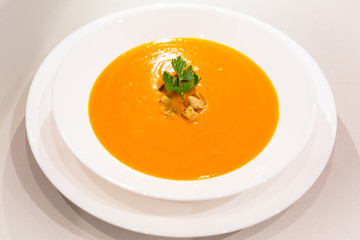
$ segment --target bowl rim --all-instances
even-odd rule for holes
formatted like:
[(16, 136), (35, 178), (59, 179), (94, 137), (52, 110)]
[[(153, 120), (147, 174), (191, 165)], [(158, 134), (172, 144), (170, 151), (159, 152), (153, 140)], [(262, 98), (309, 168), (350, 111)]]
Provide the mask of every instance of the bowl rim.
[[(53, 93), (55, 92), (56, 86), (56, 82), (58, 82), (59, 74), (64, 63), (74, 48), (89, 34), (103, 25), (116, 19), (123, 16), (141, 13), (145, 11), (161, 9), (185, 8), (210, 11), (214, 13), (219, 13), (244, 18), (261, 26), (270, 31), (289, 45), (293, 49), (298, 45), (295, 41), (280, 31), (268, 24), (255, 18), (236, 11), (226, 9), (202, 4), (176, 3), (162, 3), (156, 4), (148, 5), (127, 9), (106, 15), (86, 25), (87, 26), (93, 26), (88, 29), (88, 33), (83, 36), (77, 43), (64, 59), (60, 67), (55, 81)], [(128, 190), (145, 196), (149, 196), (161, 199), (184, 201), (193, 201), (215, 199), (230, 196), (257, 186), (275, 176), (284, 170), (289, 165), (292, 160), (289, 160), (286, 165), (269, 175), (266, 179), (262, 179), (262, 181), (254, 182), (241, 189), (235, 188), (231, 191), (219, 194), (217, 193), (209, 194), (205, 196), (198, 195), (194, 196), (185, 196), (179, 195), (175, 196), (164, 193), (144, 191), (114, 180), (106, 176), (99, 174), (97, 170), (91, 167), (83, 161), (83, 157), (75, 150), (65, 134), (62, 130), (61, 125), (57, 116), (56, 111), (53, 111), (54, 119), (57, 127), (66, 144), (75, 155), (79, 161), (93, 172), (109, 182)], [(313, 101), (313, 108), (311, 126), (311, 130), (309, 130), (306, 139), (294, 155), (293, 160), (305, 149), (312, 134), (316, 120), (316, 112), (317, 104), (315, 88), (313, 81), (309, 80), (309, 84)], [(179, 182), (176, 180), (168, 180), (150, 176), (132, 169), (124, 165), (124, 166), (137, 175), (144, 175), (148, 178), (154, 178), (159, 179), (164, 182)], [(182, 182), (212, 182), (216, 179), (220, 178), (225, 175), (221, 176), (202, 180), (186, 181), (179, 181)], [(53, 109), (56, 109), (54, 99), (56, 94), (53, 94)], [(306, 70), (305, 63), (302, 64)], [(293, 54), (297, 53), (294, 49)], [(310, 73), (308, 78), (311, 79)]]

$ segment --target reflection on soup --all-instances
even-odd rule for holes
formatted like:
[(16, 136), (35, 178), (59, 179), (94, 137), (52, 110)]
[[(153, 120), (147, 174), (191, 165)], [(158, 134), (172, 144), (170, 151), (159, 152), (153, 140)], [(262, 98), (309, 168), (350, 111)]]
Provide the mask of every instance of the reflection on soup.
[[(108, 65), (97, 79), (91, 91), (89, 102), (89, 115), (92, 128), (99, 141), (114, 157), (127, 166), (140, 172), (160, 178), (179, 180), (192, 180), (210, 178), (228, 173), (241, 167), (256, 157), (267, 146), (275, 131), (279, 117), (279, 108), (277, 95), (271, 81), (258, 65), (241, 53), (227, 46), (207, 40), (190, 38), (174, 38), (156, 41), (144, 44), (125, 52)], [(162, 78), (163, 70), (173, 74), (171, 59), (182, 56), (188, 65), (192, 65), (196, 74), (203, 78), (195, 88), (206, 101), (206, 108), (195, 122), (188, 121), (181, 117), (165, 117), (161, 100), (163, 93), (158, 89), (163, 85)]]

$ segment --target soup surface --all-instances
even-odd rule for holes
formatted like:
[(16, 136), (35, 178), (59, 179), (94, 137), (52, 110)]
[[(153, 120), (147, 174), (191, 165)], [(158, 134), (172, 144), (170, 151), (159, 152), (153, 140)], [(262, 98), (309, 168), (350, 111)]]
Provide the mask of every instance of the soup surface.
[[(260, 67), (245, 55), (227, 46), (207, 40), (191, 38), (172, 38), (147, 43), (134, 48), (121, 55), (108, 65), (97, 79), (92, 89), (89, 100), (89, 115), (92, 128), (99, 141), (116, 159), (131, 168), (146, 174), (161, 178), (177, 180), (192, 180), (209, 178), (228, 173), (241, 167), (257, 156), (267, 146), (275, 131), (279, 117), (279, 106), (276, 92), (270, 80)], [(170, 61), (180, 55), (188, 65), (192, 65), (197, 75), (202, 78), (196, 87), (206, 101), (207, 107), (196, 122), (190, 122), (181, 117), (165, 117), (160, 101), (162, 93), (158, 90), (162, 83), (162, 71), (174, 72)]]

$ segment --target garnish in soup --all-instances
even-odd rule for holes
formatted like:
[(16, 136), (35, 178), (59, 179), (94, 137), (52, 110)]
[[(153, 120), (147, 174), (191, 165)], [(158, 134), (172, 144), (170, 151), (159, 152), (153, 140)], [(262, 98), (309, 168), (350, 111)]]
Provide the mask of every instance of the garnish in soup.
[(179, 55), (176, 59), (172, 59), (171, 63), (174, 70), (176, 74), (175, 76), (172, 76), (166, 71), (163, 72), (162, 80), (164, 81), (165, 85), (167, 91), (174, 91), (179, 94), (179, 95), (183, 100), (184, 98), (184, 94), (190, 90), (201, 80), (193, 70), (192, 65), (186, 68), (186, 63)]
[[(177, 180), (189, 180), (204, 179), (225, 174), (238, 169), (253, 159), (264, 149), (271, 139), (276, 129), (279, 117), (279, 105), (276, 92), (269, 78), (259, 66), (245, 55), (230, 47), (211, 41), (192, 38), (172, 38), (145, 43), (122, 54), (106, 67), (95, 82), (89, 98), (89, 118), (95, 134), (106, 150), (122, 163), (142, 173), (161, 178)], [(181, 91), (166, 87), (170, 75), (179, 80)], [(198, 78), (200, 82), (195, 83), (195, 71)], [(180, 78), (191, 79), (180, 82)], [(177, 84), (173, 78), (173, 86)], [(189, 81), (189, 86), (183, 87)], [(171, 63), (178, 60), (177, 64)]]
[(192, 65), (186, 68), (186, 62), (179, 56), (176, 58), (172, 59), (171, 63), (172, 67), (175, 72), (174, 76), (170, 74), (166, 71), (163, 72), (162, 79), (164, 83), (160, 88), (164, 95), (161, 98), (161, 103), (163, 103), (165, 107), (164, 115), (171, 117), (176, 116), (179, 111), (179, 105), (181, 110), (181, 116), (190, 121), (193, 122), (197, 120), (201, 111), (205, 109), (206, 105), (205, 100), (201, 96), (199, 92), (194, 90), (190, 92), (189, 91), (195, 87), (201, 79), (197, 75), (193, 70)]

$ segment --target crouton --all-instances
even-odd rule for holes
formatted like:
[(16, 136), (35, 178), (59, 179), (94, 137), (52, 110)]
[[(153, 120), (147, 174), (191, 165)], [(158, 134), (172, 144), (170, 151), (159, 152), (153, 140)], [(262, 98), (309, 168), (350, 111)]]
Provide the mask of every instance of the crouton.
[(189, 104), (194, 110), (203, 109), (207, 106), (206, 105), (203, 99), (200, 99), (194, 96), (189, 96), (188, 98)]
[(168, 107), (172, 105), (172, 101), (168, 96), (164, 95), (163, 95), (160, 100), (161, 103)]
[(163, 95), (160, 100), (161, 103), (165, 106), (165, 110), (163, 111), (164, 115), (169, 117), (173, 117), (177, 115), (177, 109), (173, 104), (173, 102), (171, 98), (166, 95)]
[(178, 94), (175, 91), (167, 92), (164, 85), (163, 85), (158, 89), (163, 93), (159, 101), (163, 106), (163, 112), (164, 116), (169, 117), (174, 117), (181, 114), (181, 116), (189, 121), (193, 122), (197, 120), (201, 111), (207, 107), (207, 105), (205, 101), (202, 97), (197, 91), (189, 92), (189, 96), (185, 96), (184, 100), (180, 98)]
[(170, 109), (172, 108), (168, 109), (163, 112), (165, 116), (171, 117), (175, 117), (177, 114), (175, 113), (177, 112), (173, 110), (175, 109)]
[(200, 99), (205, 102), (205, 100), (204, 99), (198, 91), (195, 91), (193, 95), (194, 96), (199, 99)]
[(198, 118), (199, 114), (199, 113), (196, 112), (192, 106), (188, 106), (184, 111), (182, 114), (183, 117), (190, 121), (194, 122)]

